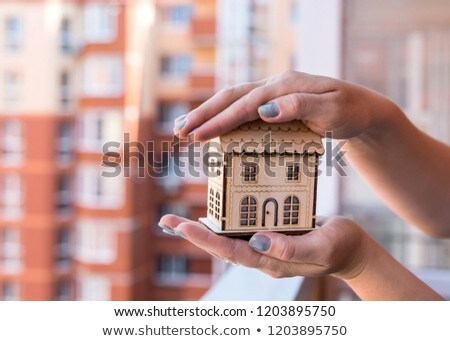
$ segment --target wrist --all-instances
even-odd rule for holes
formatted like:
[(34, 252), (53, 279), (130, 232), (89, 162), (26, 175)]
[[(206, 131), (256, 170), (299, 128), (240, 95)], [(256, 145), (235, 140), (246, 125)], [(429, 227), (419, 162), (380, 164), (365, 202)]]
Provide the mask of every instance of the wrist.
[(374, 252), (377, 245), (371, 237), (361, 228), (360, 229), (361, 236), (359, 245), (355, 248), (353, 253), (345, 267), (339, 271), (332, 274), (332, 276), (345, 281), (349, 281), (359, 277), (362, 275), (370, 262), (370, 258)]

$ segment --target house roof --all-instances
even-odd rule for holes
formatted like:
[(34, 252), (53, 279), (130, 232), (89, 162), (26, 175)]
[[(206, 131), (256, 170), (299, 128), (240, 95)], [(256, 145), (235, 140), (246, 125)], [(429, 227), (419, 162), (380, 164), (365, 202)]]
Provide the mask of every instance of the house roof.
[(230, 152), (241, 153), (297, 153), (301, 154), (305, 153), (312, 154), (316, 153), (323, 154), (324, 150), (320, 136), (312, 131), (300, 120), (282, 123), (268, 123), (261, 120), (246, 123), (224, 135), (212, 140), (212, 142), (219, 143), (222, 151), (226, 153)]

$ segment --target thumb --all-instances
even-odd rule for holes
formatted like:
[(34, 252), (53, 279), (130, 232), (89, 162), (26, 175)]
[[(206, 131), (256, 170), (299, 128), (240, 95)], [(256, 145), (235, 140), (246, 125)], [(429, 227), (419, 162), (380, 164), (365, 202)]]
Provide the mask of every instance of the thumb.
[(253, 250), (279, 260), (290, 262), (306, 262), (317, 258), (320, 251), (320, 248), (315, 239), (310, 236), (314, 233), (312, 232), (308, 234), (297, 236), (289, 236), (278, 233), (258, 233), (252, 236), (252, 237), (249, 241), (249, 245)]
[(317, 112), (322, 103), (321, 94), (301, 93), (293, 93), (286, 95), (274, 99), (269, 102), (258, 107), (258, 112), (261, 119), (268, 122), (287, 122), (300, 119), (306, 119), (315, 112)]

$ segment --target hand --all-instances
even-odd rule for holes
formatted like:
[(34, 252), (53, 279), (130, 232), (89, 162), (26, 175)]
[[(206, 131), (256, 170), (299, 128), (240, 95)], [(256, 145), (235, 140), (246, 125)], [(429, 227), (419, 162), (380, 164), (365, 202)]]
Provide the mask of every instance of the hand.
[(258, 82), (246, 83), (222, 90), (197, 108), (176, 120), (174, 131), (181, 138), (189, 136), (198, 141), (203, 141), (223, 134), (244, 123), (260, 118), (268, 122), (283, 122), (295, 120), (303, 120), (310, 129), (322, 136), (328, 131), (332, 132), (335, 139), (348, 139), (355, 137), (385, 121), (383, 116), (388, 111), (387, 107), (396, 106), (380, 94), (355, 84), (326, 77), (316, 76), (294, 71), (288, 71), (279, 75)]
[(160, 219), (159, 225), (186, 239), (214, 256), (231, 262), (258, 269), (273, 277), (314, 276), (331, 274), (342, 279), (351, 279), (357, 277), (365, 267), (367, 246), (372, 240), (356, 223), (348, 219), (340, 217), (319, 220), (320, 227), (313, 231), (304, 235), (296, 236), (288, 236), (273, 232), (259, 232), (252, 237), (249, 242), (217, 235), (199, 223), (173, 215), (166, 215)]

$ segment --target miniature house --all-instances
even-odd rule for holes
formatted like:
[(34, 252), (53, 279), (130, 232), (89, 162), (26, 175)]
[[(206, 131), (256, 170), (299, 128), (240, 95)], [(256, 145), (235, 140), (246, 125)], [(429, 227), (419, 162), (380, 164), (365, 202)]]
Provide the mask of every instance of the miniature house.
[(273, 124), (258, 120), (243, 125), (225, 135), (209, 141), (208, 170), (208, 217), (200, 218), (201, 222), (216, 233), (231, 236), (250, 236), (258, 231), (267, 230), (292, 234), (304, 233), (315, 227), (315, 209), (318, 163), (318, 158), (324, 151), (320, 136), (313, 132), (300, 121)]

